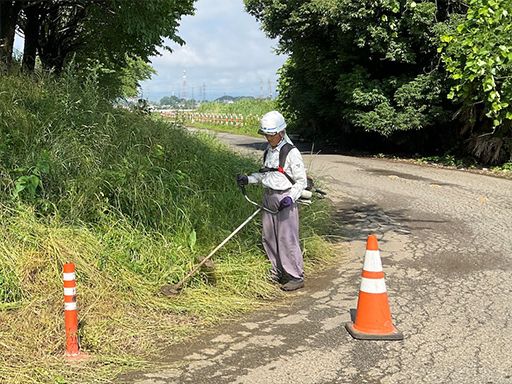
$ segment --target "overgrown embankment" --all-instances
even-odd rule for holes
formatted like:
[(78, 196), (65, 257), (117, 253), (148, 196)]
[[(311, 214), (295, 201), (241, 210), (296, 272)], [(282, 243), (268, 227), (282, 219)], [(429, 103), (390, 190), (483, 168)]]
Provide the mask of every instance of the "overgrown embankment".
[[(102, 98), (93, 79), (80, 86), (70, 74), (57, 80), (45, 77), (35, 79), (6, 74), (0, 78), (0, 265), (0, 383), (43, 383), (108, 382), (118, 371), (143, 360), (150, 354), (214, 321), (255, 307), (265, 299), (279, 294), (275, 287), (265, 281), (268, 265), (260, 246), (259, 219), (254, 220), (215, 256), (216, 268), (213, 274), (199, 273), (178, 298), (165, 298), (158, 294), (162, 284), (178, 282), (195, 263), (197, 257), (208, 253), (254, 210), (245, 203), (234, 181), (235, 174), (256, 169), (258, 165), (253, 160), (237, 156), (207, 135), (192, 135), (178, 127), (112, 106)], [(62, 282), (62, 264), (67, 261), (76, 263), (81, 346), (92, 358), (82, 365), (68, 366), (63, 362), (64, 338)], [(301, 233), (309, 267), (328, 253), (320, 235), (327, 222), (327, 207), (317, 203), (303, 210)]]

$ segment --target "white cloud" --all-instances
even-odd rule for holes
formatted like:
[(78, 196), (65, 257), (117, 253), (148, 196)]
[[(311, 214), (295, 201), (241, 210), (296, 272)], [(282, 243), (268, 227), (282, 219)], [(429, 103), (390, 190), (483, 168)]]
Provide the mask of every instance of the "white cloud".
[(178, 66), (188, 66), (192, 67), (205, 65), (204, 64), (203, 58), (192, 48), (188, 46), (183, 46), (173, 49), (172, 55), (168, 51), (160, 50), (162, 55), (154, 57), (151, 61), (152, 61), (153, 66), (157, 67)]
[(272, 50), (278, 43), (267, 38), (261, 30), (257, 21), (244, 10), (242, 0), (199, 0), (196, 4), (196, 15), (183, 18), (178, 34), (186, 41), (186, 45), (169, 44), (174, 52), (162, 51), (162, 55), (152, 59), (152, 64), (159, 74), (142, 84), (144, 96), (156, 101), (166, 95), (181, 95), (183, 91), (183, 74), (186, 70), (187, 97), (199, 97), (200, 88), (205, 83), (207, 98), (215, 98), (225, 94), (258, 96), (262, 93), (267, 96), (269, 79), (274, 91), (277, 78), (276, 71), (285, 60), (285, 56), (277, 56)]

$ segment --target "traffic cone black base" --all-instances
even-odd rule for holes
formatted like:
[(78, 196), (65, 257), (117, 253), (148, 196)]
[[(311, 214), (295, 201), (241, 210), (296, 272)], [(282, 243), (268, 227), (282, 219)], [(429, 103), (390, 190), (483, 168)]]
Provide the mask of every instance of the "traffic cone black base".
[(403, 340), (403, 334), (395, 328), (393, 332), (388, 334), (376, 334), (364, 333), (360, 332), (354, 328), (352, 322), (348, 322), (345, 324), (345, 328), (354, 339), (367, 340), (388, 340), (390, 341)]

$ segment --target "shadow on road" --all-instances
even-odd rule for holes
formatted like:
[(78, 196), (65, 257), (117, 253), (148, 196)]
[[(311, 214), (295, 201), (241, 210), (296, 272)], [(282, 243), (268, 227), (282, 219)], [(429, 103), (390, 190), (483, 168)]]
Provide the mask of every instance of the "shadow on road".
[(333, 224), (331, 231), (337, 241), (366, 241), (368, 235), (374, 234), (385, 243), (385, 234), (391, 231), (398, 234), (410, 235), (412, 231), (433, 230), (441, 223), (448, 223), (449, 220), (410, 218), (407, 213), (407, 209), (385, 210), (377, 204), (363, 204), (350, 201), (344, 201), (334, 205), (333, 210)]

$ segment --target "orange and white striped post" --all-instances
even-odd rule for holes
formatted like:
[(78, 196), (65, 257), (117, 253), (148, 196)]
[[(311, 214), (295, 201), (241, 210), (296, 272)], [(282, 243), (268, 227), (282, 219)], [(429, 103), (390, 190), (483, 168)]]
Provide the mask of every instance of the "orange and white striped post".
[(78, 336), (78, 313), (76, 299), (76, 286), (75, 265), (72, 263), (66, 263), (63, 267), (64, 298), (65, 331), (66, 335), (66, 346), (65, 357), (79, 356), (80, 350)]

